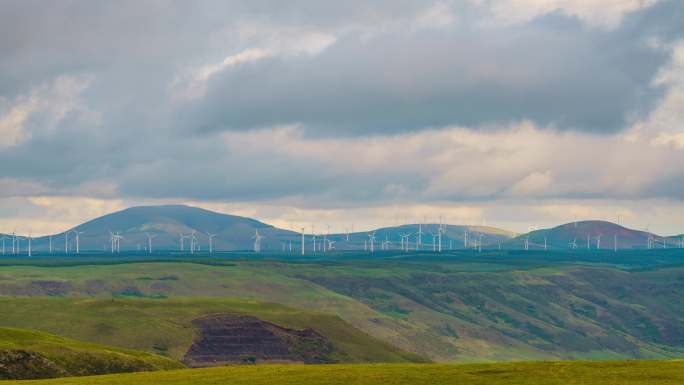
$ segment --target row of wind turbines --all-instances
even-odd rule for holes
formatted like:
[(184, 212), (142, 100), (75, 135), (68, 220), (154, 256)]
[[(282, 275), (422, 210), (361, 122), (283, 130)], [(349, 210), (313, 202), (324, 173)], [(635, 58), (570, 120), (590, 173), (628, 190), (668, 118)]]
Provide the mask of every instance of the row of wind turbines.
[[(400, 233), (398, 241), (390, 240), (389, 234), (385, 233), (385, 239), (379, 242), (380, 250), (400, 250), (406, 252), (413, 250), (430, 250), (441, 253), (446, 246), (443, 242), (443, 236), (447, 231), (447, 226), (443, 224), (440, 217), (440, 222), (435, 231), (427, 232), (423, 230), (423, 224), (419, 222), (417, 232)], [(289, 243), (281, 242), (282, 252), (299, 253), (304, 256), (307, 252), (320, 252), (324, 253), (335, 250), (338, 241), (330, 238), (330, 225), (326, 233), (316, 234), (314, 225), (311, 225), (310, 240), (311, 249), (307, 250), (305, 227), (300, 228), (301, 243), (298, 248), (291, 239)], [(180, 252), (186, 252), (186, 240), (189, 241), (188, 252), (193, 255), (201, 250), (198, 234), (202, 234), (208, 241), (208, 254), (214, 254), (214, 240), (218, 235), (208, 232), (198, 232), (193, 230), (188, 233), (178, 232), (178, 246)], [(15, 230), (10, 237), (0, 234), (1, 250), (2, 255), (6, 254), (6, 240), (11, 240), (11, 254), (21, 254), (21, 242), (26, 240), (28, 257), (32, 255), (32, 237), (30, 231), (28, 236), (17, 235)], [(84, 231), (71, 230), (64, 232), (64, 253), (68, 254), (73, 250), (76, 254), (80, 254), (80, 238)], [(466, 229), (463, 234), (463, 248), (472, 249), (482, 252), (484, 233), (470, 232)], [(121, 252), (121, 242), (124, 237), (120, 232), (109, 231), (109, 249), (112, 254)], [(376, 230), (365, 234), (363, 241), (363, 251), (374, 253), (378, 242), (376, 235)], [(660, 239), (649, 233), (646, 245), (647, 249), (666, 248), (668, 244), (666, 236)], [(601, 243), (603, 234), (592, 235), (587, 232), (586, 243), (586, 249), (602, 250)], [(531, 243), (529, 235), (522, 240), (522, 246), (525, 251), (533, 247), (539, 249), (548, 250), (547, 236), (543, 238), (543, 244)], [(254, 235), (249, 239), (253, 240), (253, 251), (259, 254), (262, 250), (262, 240), (266, 237), (256, 228)], [(153, 240), (158, 234), (144, 232), (148, 244), (144, 248), (149, 254), (153, 254)], [(357, 240), (351, 240), (351, 234), (355, 234), (352, 225), (351, 230), (345, 229), (345, 234), (342, 242), (346, 242), (347, 248)], [(612, 249), (617, 252), (619, 248), (619, 241), (617, 233), (613, 236)], [(579, 249), (578, 241), (576, 237), (572, 242), (568, 242), (568, 249)], [(53, 254), (53, 236), (49, 236), (48, 251)], [(676, 242), (675, 247), (684, 248), (684, 236)], [(423, 244), (423, 236), (432, 236), (431, 244)], [(453, 239), (448, 239), (448, 249), (453, 251)], [(70, 250), (70, 235), (75, 247)], [(502, 247), (500, 240), (498, 246), (499, 251)], [(138, 243), (138, 250), (142, 249)], [(531, 231), (538, 230), (532, 227)]]

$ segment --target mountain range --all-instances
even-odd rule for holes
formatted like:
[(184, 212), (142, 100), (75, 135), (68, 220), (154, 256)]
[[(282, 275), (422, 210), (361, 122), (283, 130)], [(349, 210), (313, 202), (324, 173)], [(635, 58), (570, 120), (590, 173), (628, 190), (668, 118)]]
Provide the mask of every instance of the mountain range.
[[(212, 234), (212, 248), (216, 251), (251, 250), (254, 246), (254, 236), (257, 230), (261, 237), (261, 250), (300, 253), (301, 234), (290, 230), (281, 229), (251, 218), (219, 213), (200, 208), (181, 205), (133, 207), (99, 217), (61, 233), (32, 239), (32, 249), (35, 253), (49, 251), (51, 243), (53, 253), (64, 253), (67, 246), (70, 252), (76, 252), (76, 233), (80, 251), (112, 251), (112, 234), (120, 235), (119, 247), (121, 251), (144, 251), (148, 249), (148, 234), (152, 237), (152, 250), (189, 252), (191, 242), (195, 243), (195, 251), (206, 252), (209, 247), (209, 234)], [(467, 248), (544, 249), (587, 249), (587, 240), (590, 249), (613, 249), (616, 240), (619, 249), (631, 248), (664, 247), (681, 247), (682, 236), (662, 237), (648, 232), (629, 229), (613, 223), (602, 221), (581, 221), (519, 235), (509, 231), (493, 227), (427, 223), (378, 228), (370, 232), (355, 232), (347, 234), (305, 234), (305, 251), (321, 251), (331, 247), (336, 250), (370, 250), (373, 235), (372, 248), (377, 251), (385, 250), (418, 249), (427, 251), (439, 249), (440, 237), (442, 250), (454, 250)], [(26, 238), (20, 238), (19, 243), (21, 251), (26, 252), (28, 242)], [(5, 235), (5, 253), (11, 249), (11, 236)], [(196, 240), (190, 241), (193, 233)]]

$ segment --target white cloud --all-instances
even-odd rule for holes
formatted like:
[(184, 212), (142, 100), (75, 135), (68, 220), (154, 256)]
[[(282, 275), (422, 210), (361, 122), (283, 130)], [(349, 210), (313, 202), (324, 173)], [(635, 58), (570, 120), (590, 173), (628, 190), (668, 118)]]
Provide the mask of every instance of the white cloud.
[(529, 174), (512, 186), (511, 191), (514, 195), (532, 196), (543, 193), (546, 190), (553, 184), (554, 180), (550, 171), (540, 172), (536, 171)]
[(554, 12), (560, 12), (577, 17), (591, 25), (609, 28), (617, 26), (625, 14), (631, 12), (654, 5), (659, 0), (471, 0), (474, 4), (487, 5), (498, 19), (505, 22), (513, 23), (526, 22), (537, 17)]
[[(77, 98), (87, 87), (90, 82), (90, 78), (86, 76), (79, 77), (59, 76), (51, 82), (35, 88), (27, 95), (19, 96), (12, 104), (5, 99), (0, 99), (0, 137), (2, 137), (0, 148), (14, 146), (31, 138), (33, 131), (46, 131), (53, 128), (71, 111), (77, 108)], [(32, 115), (40, 112), (47, 113), (47, 118), (42, 120), (40, 126), (31, 129), (27, 127), (27, 122)], [(2, 110), (7, 110), (3, 115)], [(3, 104), (7, 105), (3, 109)]]
[(238, 24), (236, 30), (232, 32), (238, 35), (241, 42), (252, 45), (252, 48), (248, 48), (226, 57), (219, 63), (212, 63), (204, 65), (190, 71), (189, 81), (184, 81), (182, 76), (174, 80), (172, 88), (181, 87), (180, 99), (193, 99), (201, 97), (205, 94), (207, 86), (213, 76), (236, 66), (250, 63), (277, 56), (285, 57), (303, 55), (316, 55), (325, 49), (337, 40), (334, 36), (320, 31), (276, 25), (259, 22), (243, 22)]

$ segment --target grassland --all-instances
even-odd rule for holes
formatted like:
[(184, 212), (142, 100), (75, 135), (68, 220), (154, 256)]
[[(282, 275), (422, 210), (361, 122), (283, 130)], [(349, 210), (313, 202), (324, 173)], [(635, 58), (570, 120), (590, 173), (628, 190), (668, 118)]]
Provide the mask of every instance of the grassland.
[[(262, 255), (280, 260), (260, 260), (238, 253), (212, 258), (167, 256), (155, 258), (132, 256), (118, 258), (94, 257), (13, 260), (0, 258), (0, 295), (17, 297), (6, 303), (0, 302), (0, 310), (10, 309), (18, 315), (0, 319), (0, 326), (21, 326), (27, 318), (47, 321), (29, 321), (38, 329), (99, 343), (125, 342), (125, 346), (179, 357), (191, 337), (191, 331), (181, 329), (177, 342), (155, 339), (152, 345), (127, 336), (125, 320), (104, 322), (96, 311), (83, 311), (79, 316), (90, 319), (82, 329), (51, 325), (47, 320), (60, 315), (60, 311), (41, 304), (45, 297), (86, 300), (118, 303), (126, 299), (143, 299), (159, 307), (143, 317), (149, 329), (167, 330), (169, 322), (187, 325), (188, 319), (206, 311), (215, 311), (226, 298), (282, 304), (292, 308), (337, 316), (373, 337), (395, 346), (436, 360), (449, 362), (566, 359), (663, 359), (684, 357), (684, 254), (681, 250), (640, 251), (580, 253), (509, 252), (422, 254), (379, 253), (371, 259), (364, 255), (345, 253), (300, 259), (272, 254)], [(188, 303), (188, 311), (176, 309), (173, 301)], [(146, 313), (132, 308), (126, 317)], [(296, 328), (304, 324), (283, 320)], [(362, 354), (350, 353), (353, 357), (368, 357)], [(172, 310), (162, 310), (167, 302)], [(99, 329), (88, 329), (99, 324)]]
[(21, 329), (7, 328), (0, 328), (0, 379), (25, 378), (43, 378), (65, 376), (83, 375), (154, 370), (176, 369), (184, 367), (174, 360), (149, 353), (77, 341), (45, 333)]
[(350, 384), (369, 385), (428, 385), (444, 384), (473, 385), (478, 384), (535, 385), (539, 384), (550, 385), (671, 385), (684, 383), (684, 361), (626, 361), (622, 362), (537, 362), (457, 365), (431, 364), (425, 365), (407, 364), (343, 365), (324, 365), (316, 366), (288, 365), (242, 366), (156, 372), (59, 379), (42, 381), (23, 381), (2, 383), (8, 385), (28, 384), (43, 385), (124, 385), (128, 384), (143, 385), (161, 384), (226, 385), (346, 385)]
[(182, 358), (192, 342), (195, 332), (191, 326), (190, 321), (204, 314), (229, 313), (249, 315), (286, 327), (296, 329), (312, 328), (320, 333), (332, 343), (334, 350), (331, 358), (338, 362), (425, 362), (423, 358), (403, 351), (385, 342), (380, 341), (353, 327), (338, 317), (322, 313), (292, 309), (278, 304), (244, 300), (220, 298), (191, 298), (157, 299), (131, 298), (96, 299), (29, 297), (0, 298), (0, 307), (4, 315), (0, 318), (0, 325), (34, 329), (91, 342), (151, 352), (178, 360)]

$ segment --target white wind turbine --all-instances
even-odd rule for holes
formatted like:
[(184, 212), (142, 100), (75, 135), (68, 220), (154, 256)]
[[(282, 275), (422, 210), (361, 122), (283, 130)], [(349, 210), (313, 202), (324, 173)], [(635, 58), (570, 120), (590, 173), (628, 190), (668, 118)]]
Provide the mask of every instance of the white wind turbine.
[(69, 245), (68, 243), (68, 239), (69, 231), (65, 231), (65, 254), (68, 254)]
[(301, 255), (305, 255), (305, 229), (303, 226), (301, 229)]
[(422, 244), (422, 237), (423, 233), (422, 228), (422, 223), (419, 223), (419, 228), (417, 233), (415, 234), (417, 235), (416, 242), (416, 250), (419, 250)]
[(28, 241), (28, 256), (31, 257), (32, 255), (32, 235), (30, 231), (29, 230)]
[(5, 239), (7, 239), (8, 238), (4, 235), (2, 235), (1, 237), (0, 235), (0, 239), (2, 243), (2, 255), (5, 255)]
[(260, 253), (261, 251), (261, 239), (264, 237), (259, 234), (258, 229), (255, 229), (255, 235), (251, 238), (254, 239), (254, 252), (256, 253)]
[(376, 232), (371, 232), (373, 233), (368, 233), (369, 240), (370, 244), (370, 252), (373, 253), (374, 251), (375, 233)]
[(73, 232), (75, 233), (76, 237), (76, 254), (80, 254), (80, 234), (81, 234), (85, 233), (81, 231), (81, 232), (74, 230)]
[(188, 237), (181, 232), (179, 232), (179, 248), (182, 253), (184, 250), (184, 239)]
[(406, 252), (410, 251), (409, 250), (409, 239), (411, 234), (400, 234), (402, 245), (402, 250)]
[(52, 252), (52, 235), (49, 235), (49, 253), (51, 256)]
[(120, 253), (120, 242), (124, 237), (118, 232), (116, 232), (115, 236), (116, 248), (116, 252), (119, 253)]
[(209, 254), (213, 254), (213, 238), (216, 237), (216, 234), (208, 233), (207, 234), (209, 241)]
[(151, 254), (152, 254), (152, 239), (156, 237), (157, 236), (156, 234), (146, 233), (145, 234), (145, 235), (148, 241), (148, 253)]
[(196, 237), (196, 231), (193, 230), (190, 235), (190, 239), (191, 243), (190, 248), (191, 254), (194, 254), (196, 247), (197, 238)]

